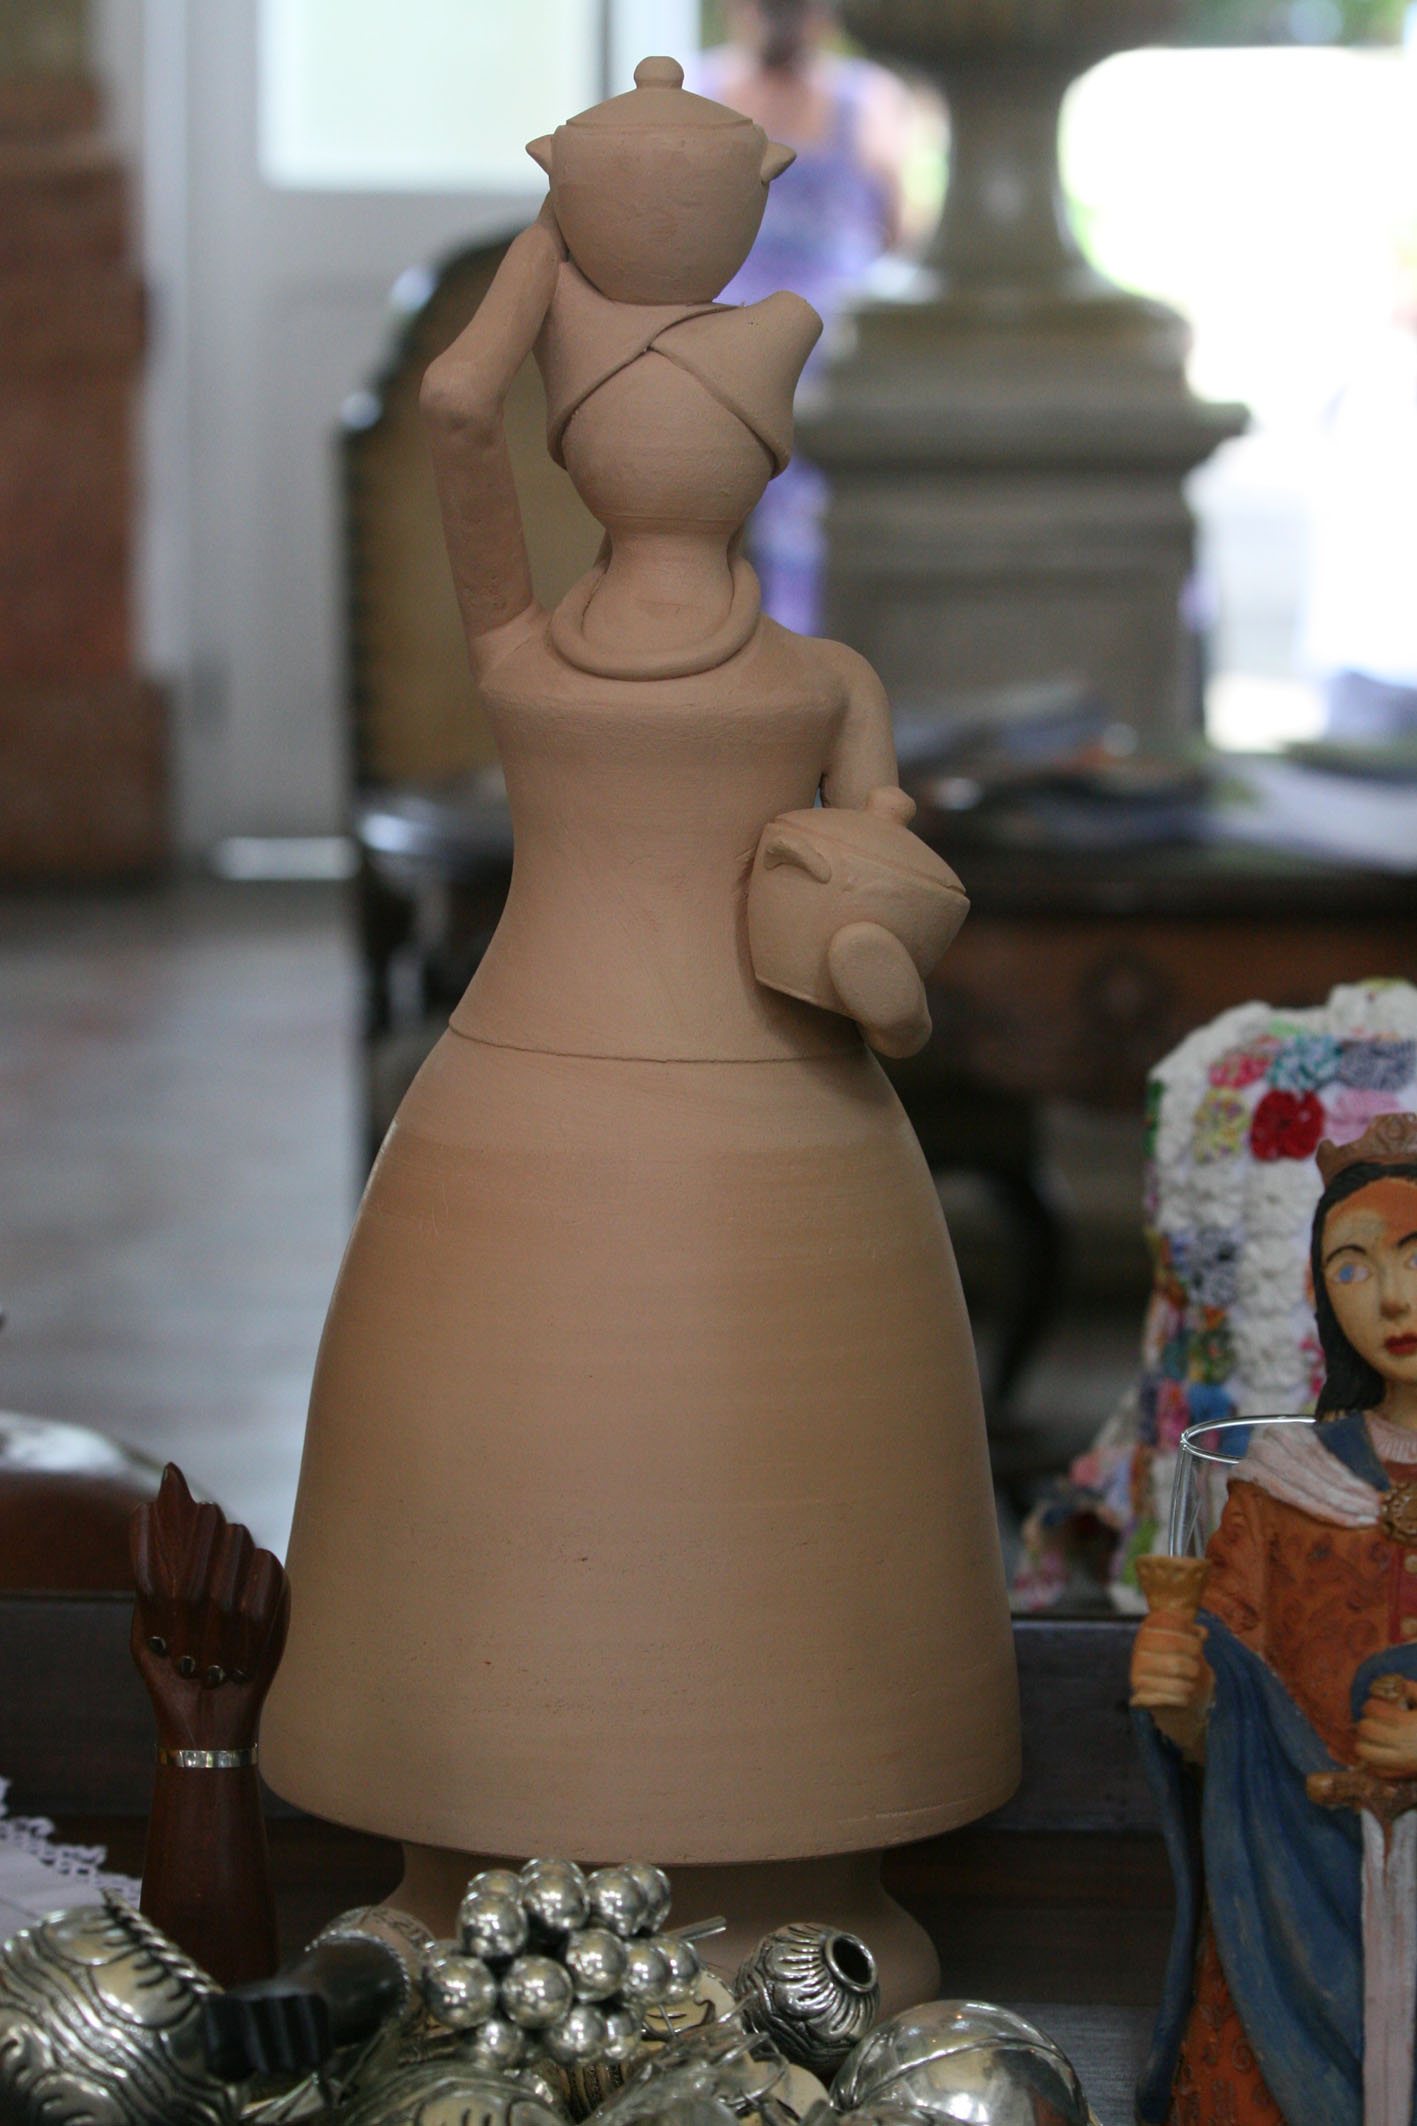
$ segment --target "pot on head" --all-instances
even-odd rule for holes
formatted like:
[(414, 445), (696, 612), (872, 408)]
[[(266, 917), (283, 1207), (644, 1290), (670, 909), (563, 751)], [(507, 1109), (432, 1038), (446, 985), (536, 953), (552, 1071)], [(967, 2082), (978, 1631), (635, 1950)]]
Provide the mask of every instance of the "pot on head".
[(761, 225), (768, 183), (794, 160), (793, 150), (768, 141), (762, 128), (742, 114), (683, 89), (683, 68), (670, 57), (641, 60), (633, 90), (592, 107), (528, 145), (528, 152), (548, 175), (555, 218), (575, 265), (601, 293), (612, 300), (636, 304), (712, 302), (746, 259)]

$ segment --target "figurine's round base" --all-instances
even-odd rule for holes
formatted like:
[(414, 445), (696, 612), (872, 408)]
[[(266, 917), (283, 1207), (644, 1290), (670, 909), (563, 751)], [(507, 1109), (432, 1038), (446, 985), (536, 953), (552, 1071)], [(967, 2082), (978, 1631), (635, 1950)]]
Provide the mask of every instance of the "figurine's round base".
[[(927, 1932), (883, 1889), (880, 1851), (844, 1855), (754, 1864), (674, 1867), (671, 1871), (674, 1894), (671, 1928), (722, 1914), (727, 1930), (699, 1942), (702, 1959), (729, 1980), (765, 1933), (792, 1920), (819, 1920), (856, 1933), (872, 1951), (880, 1975), (883, 2016), (937, 1996), (940, 1979), (939, 1957)], [(405, 1876), (390, 1901), (425, 1922), (440, 1939), (455, 1934), (457, 1909), (470, 1876), (485, 1866), (509, 1864), (506, 1856), (487, 1856), (405, 1844)]]

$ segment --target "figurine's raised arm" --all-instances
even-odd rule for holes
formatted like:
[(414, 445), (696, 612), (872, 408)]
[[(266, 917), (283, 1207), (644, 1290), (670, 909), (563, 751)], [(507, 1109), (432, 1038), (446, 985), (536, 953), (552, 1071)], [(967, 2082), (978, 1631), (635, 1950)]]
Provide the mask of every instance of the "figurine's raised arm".
[(427, 368), (420, 403), (429, 429), (436, 481), (455, 587), (474, 671), (484, 670), (521, 636), (516, 623), (535, 610), (530, 570), (503, 423), (505, 393), (539, 334), (553, 295), (564, 248), (553, 220), (547, 214), (513, 241), (486, 296), (460, 337)]

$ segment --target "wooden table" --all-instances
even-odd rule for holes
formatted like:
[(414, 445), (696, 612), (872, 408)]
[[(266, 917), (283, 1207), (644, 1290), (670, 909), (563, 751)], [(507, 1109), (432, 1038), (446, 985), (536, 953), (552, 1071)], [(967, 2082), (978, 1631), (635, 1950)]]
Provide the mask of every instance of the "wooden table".
[[(887, 1865), (891, 1888), (926, 1925), (941, 1951), (944, 1996), (992, 1999), (1029, 2011), (1072, 2055), (1103, 2126), (1128, 2126), (1131, 2087), (1160, 1988), (1172, 1897), (1155, 1812), (1135, 1754), (1126, 1706), (1126, 1669), (1133, 1627), (1125, 1623), (1018, 1620), (1015, 1627), (1023, 1707), (1026, 1773), (1016, 1799), (981, 1825), (897, 1851)], [(152, 1760), (152, 1715), (126, 1649), (132, 1602), (124, 1595), (0, 1595), (0, 1773), (9, 1778), (8, 1811), (52, 1817), (61, 1836), (107, 1845), (113, 1867), (140, 1873)], [(270, 1799), (270, 1833), (284, 1945), (291, 1952), (339, 1910), (389, 1894), (399, 1878), (400, 1856), (394, 1844), (303, 1816)]]
[[(999, 1419), (1031, 1356), (1048, 1332), (1063, 1281), (1066, 1234), (1041, 1175), (1040, 1124), (1043, 1103), (1060, 1100), (1141, 1116), (1148, 1070), (1188, 1033), (1227, 1008), (1256, 998), (1291, 1007), (1320, 1003), (1334, 984), (1373, 975), (1417, 978), (1417, 879), (1222, 842), (1160, 843), (1113, 854), (1078, 854), (1042, 841), (1024, 849), (1004, 844), (986, 815), (942, 812), (923, 799), (915, 828), (956, 867), (971, 895), (971, 916), (931, 981), (932, 1039), (922, 1054), (890, 1070), (933, 1171), (968, 1170), (984, 1177), (1009, 1225), (1011, 1266), (983, 1388), (991, 1420)], [(505, 802), (468, 787), (366, 793), (355, 810), (363, 859), (359, 898), (365, 966), (368, 1151), (371, 1161), (403, 1090), (471, 977), (498, 921), (510, 876), (513, 840)]]
[(1030, 1102), (1055, 1099), (1140, 1114), (1147, 1071), (1188, 1033), (1232, 1006), (1256, 999), (1290, 1007), (1321, 1003), (1333, 985), (1371, 976), (1417, 979), (1417, 878), (1319, 861), (1276, 850), (1220, 844), (1154, 846), (1094, 859), (1056, 850), (1008, 851), (979, 830), (944, 813), (923, 811), (916, 826), (958, 870), (972, 896), (971, 916), (935, 976), (931, 996), (937, 1029), (928, 1054), (935, 1067), (992, 1092)]

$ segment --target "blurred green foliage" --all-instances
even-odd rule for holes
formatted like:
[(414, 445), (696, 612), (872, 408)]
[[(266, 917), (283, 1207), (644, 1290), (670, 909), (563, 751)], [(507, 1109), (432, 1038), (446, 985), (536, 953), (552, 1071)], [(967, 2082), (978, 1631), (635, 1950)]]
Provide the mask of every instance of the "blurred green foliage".
[(1201, 46), (1274, 45), (1392, 44), (1401, 42), (1405, 9), (1404, 0), (1188, 0), (1180, 25), (1169, 42)]
[[(1401, 42), (1406, 0), (1189, 0), (1179, 26), (1170, 41), (1182, 45), (1211, 46), (1386, 44)], [(702, 43), (706, 48), (723, 41), (727, 33), (724, 0), (701, 0)]]

